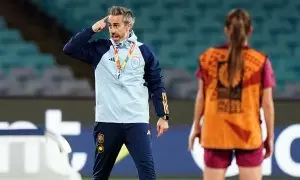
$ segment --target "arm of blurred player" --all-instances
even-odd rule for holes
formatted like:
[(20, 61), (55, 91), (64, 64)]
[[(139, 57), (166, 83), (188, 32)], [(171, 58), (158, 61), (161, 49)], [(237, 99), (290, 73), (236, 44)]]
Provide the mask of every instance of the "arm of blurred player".
[(96, 41), (89, 42), (89, 41), (95, 33), (102, 31), (106, 26), (106, 21), (108, 17), (107, 15), (106, 17), (98, 21), (91, 27), (84, 29), (69, 40), (67, 44), (64, 46), (63, 51), (66, 54), (77, 59), (83, 60), (84, 61), (90, 64), (95, 64), (95, 62), (99, 61), (100, 55), (104, 53), (100, 51), (104, 48), (99, 48), (98, 44), (107, 44), (105, 40), (101, 39)]
[(168, 125), (169, 115), (169, 111), (168, 106), (167, 97), (164, 86), (162, 81), (161, 68), (158, 60), (154, 55), (150, 49), (149, 47), (144, 44), (144, 45), (141, 46), (141, 51), (145, 60), (146, 63), (145, 68), (145, 79), (148, 89), (150, 93), (150, 98), (152, 99), (156, 114), (159, 119), (157, 123), (157, 130), (158, 136), (160, 136), (169, 129), (169, 123)]
[(189, 150), (193, 150), (193, 146), (194, 144), (195, 138), (199, 137), (199, 142), (200, 144), (201, 129), (200, 124), (200, 120), (203, 114), (204, 108), (204, 104), (205, 100), (204, 93), (203, 81), (204, 80), (200, 79), (198, 81), (198, 90), (195, 102), (194, 112), (194, 116), (193, 127), (192, 131), (189, 137), (189, 144), (188, 148)]
[(206, 56), (206, 52), (203, 52), (198, 58), (199, 67), (198, 68), (196, 72), (196, 77), (198, 80), (198, 90), (197, 95), (195, 101), (194, 110), (194, 114), (193, 127), (191, 132), (189, 136), (188, 145), (188, 150), (193, 150), (193, 146), (195, 141), (195, 138), (199, 137), (199, 144), (201, 140), (201, 126), (200, 124), (201, 118), (203, 115), (205, 102), (204, 83), (204, 78), (205, 74), (203, 73), (206, 71), (203, 71), (201, 66), (201, 62), (204, 58)]
[(266, 88), (268, 89), (264, 89), (263, 93), (262, 104), (263, 109), (266, 123), (267, 131), (267, 138), (265, 144), (266, 151), (265, 158), (267, 158), (272, 155), (273, 151), (274, 132), (274, 105), (272, 95), (272, 88)]
[(274, 139), (274, 118), (275, 114), (274, 109), (274, 105), (272, 92), (272, 88), (275, 87), (275, 79), (273, 70), (270, 62), (268, 58), (264, 66), (263, 75), (264, 80), (263, 85), (264, 87), (262, 99), (262, 106), (264, 113), (266, 123), (267, 131), (267, 138), (265, 142), (265, 150), (266, 148), (265, 158), (266, 158), (270, 157), (273, 153)]

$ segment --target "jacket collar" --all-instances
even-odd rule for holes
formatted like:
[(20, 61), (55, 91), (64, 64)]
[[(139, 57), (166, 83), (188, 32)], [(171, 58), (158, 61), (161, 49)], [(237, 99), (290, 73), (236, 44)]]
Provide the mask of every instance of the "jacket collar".
[(135, 44), (137, 41), (137, 37), (134, 32), (135, 31), (131, 30), (130, 33), (129, 37), (120, 41), (119, 43), (115, 43), (112, 39), (112, 37), (110, 40), (113, 46), (116, 47), (121, 48), (125, 47), (129, 47), (133, 41)]

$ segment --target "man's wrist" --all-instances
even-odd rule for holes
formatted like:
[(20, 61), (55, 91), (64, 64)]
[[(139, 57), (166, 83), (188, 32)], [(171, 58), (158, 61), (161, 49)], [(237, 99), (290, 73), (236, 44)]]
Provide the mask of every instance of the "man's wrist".
[(159, 117), (162, 119), (165, 120), (169, 120), (169, 115), (164, 115)]

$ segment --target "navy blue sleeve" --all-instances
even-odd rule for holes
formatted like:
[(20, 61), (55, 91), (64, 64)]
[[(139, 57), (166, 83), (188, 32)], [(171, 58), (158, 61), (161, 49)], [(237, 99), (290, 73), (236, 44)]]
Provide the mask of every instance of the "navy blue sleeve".
[(71, 38), (65, 46), (64, 45), (63, 52), (66, 54), (74, 58), (85, 61), (86, 62), (95, 66), (98, 64), (102, 56), (109, 50), (111, 42), (109, 40), (101, 39), (95, 41), (89, 42), (89, 41), (95, 33), (92, 29), (91, 27), (84, 29)]
[(145, 71), (144, 78), (146, 82), (146, 84), (150, 93), (150, 98), (152, 99), (154, 107), (155, 107), (156, 115), (159, 117), (167, 116), (169, 115), (169, 111), (168, 107), (167, 98), (166, 92), (162, 80), (163, 78), (161, 74), (161, 68), (158, 60), (147, 45), (144, 44), (139, 47), (143, 57), (145, 61)]

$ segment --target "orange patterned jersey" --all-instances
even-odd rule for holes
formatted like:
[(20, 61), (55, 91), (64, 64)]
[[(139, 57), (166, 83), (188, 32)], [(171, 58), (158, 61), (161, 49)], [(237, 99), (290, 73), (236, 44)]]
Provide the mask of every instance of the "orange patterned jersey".
[(259, 111), (261, 104), (261, 100), (263, 89), (263, 72), (264, 66), (267, 60), (267, 56), (253, 49), (246, 47), (243, 50), (242, 55), (244, 62), (243, 72), (235, 77), (231, 88), (229, 88), (228, 73), (227, 66), (228, 53), (228, 48), (222, 47), (218, 48), (210, 48), (202, 54), (199, 58), (201, 77), (204, 83), (205, 102), (204, 117), (202, 128), (201, 143), (205, 148), (228, 149), (254, 149), (260, 147), (262, 144), (262, 137), (260, 125), (260, 115)]

